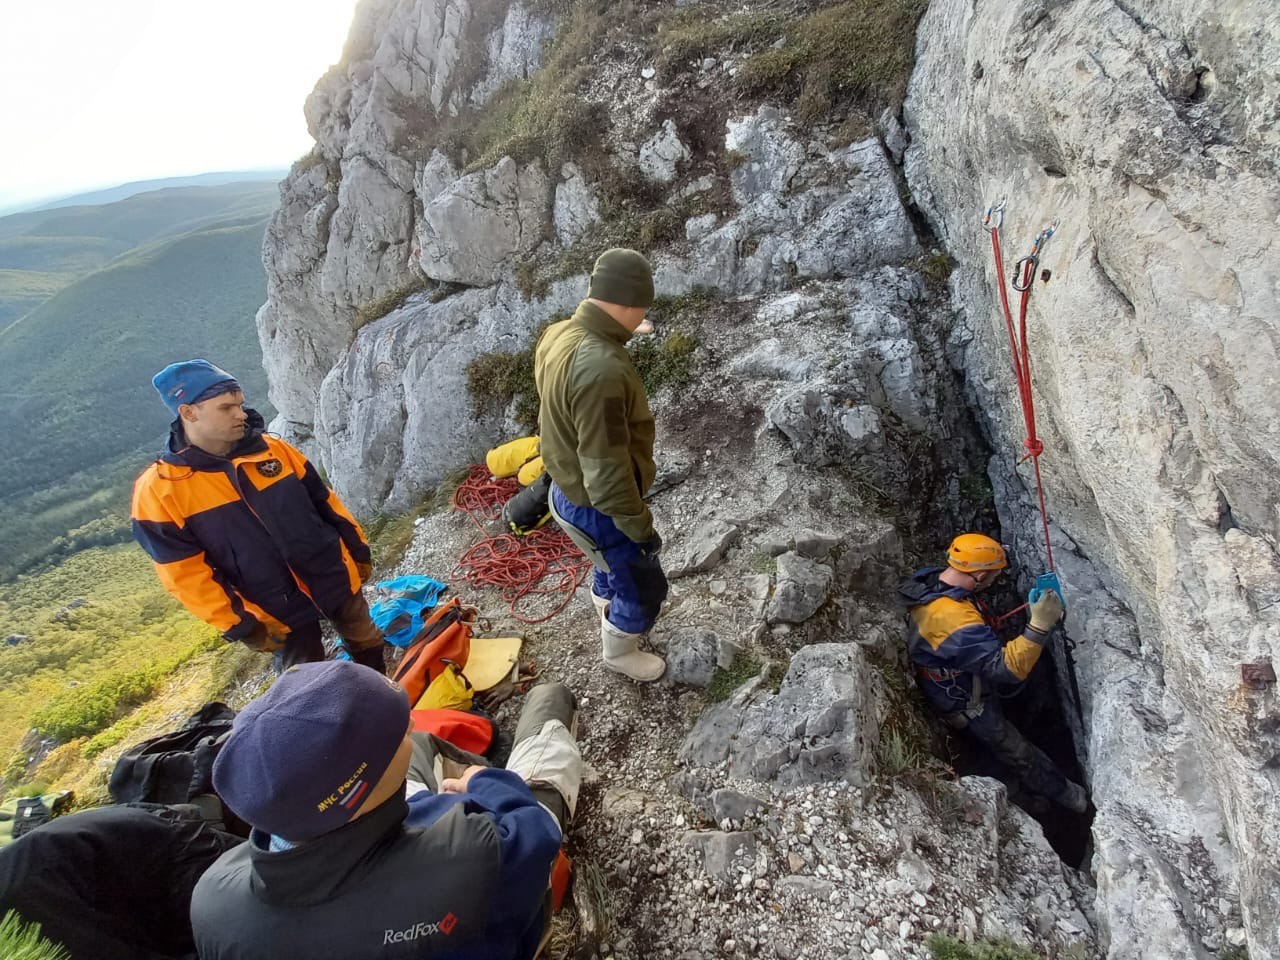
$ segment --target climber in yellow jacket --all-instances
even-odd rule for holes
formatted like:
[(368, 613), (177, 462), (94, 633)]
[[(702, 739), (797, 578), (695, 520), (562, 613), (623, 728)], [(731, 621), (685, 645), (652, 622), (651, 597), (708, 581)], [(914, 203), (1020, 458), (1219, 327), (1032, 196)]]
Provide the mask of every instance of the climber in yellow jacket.
[(901, 584), (897, 593), (909, 612), (908, 648), (923, 695), (950, 726), (967, 731), (1019, 776), (1026, 788), (1078, 813), (1086, 810), (1088, 801), (1085, 789), (1070, 780), (1004, 716), (996, 688), (1025, 681), (1065, 611), (1059, 595), (1048, 589), (1029, 605), (1029, 623), (1021, 635), (1002, 645), (974, 596), (994, 584), (1009, 564), (1004, 546), (982, 534), (967, 533), (957, 536), (949, 547), (946, 567), (923, 568)]

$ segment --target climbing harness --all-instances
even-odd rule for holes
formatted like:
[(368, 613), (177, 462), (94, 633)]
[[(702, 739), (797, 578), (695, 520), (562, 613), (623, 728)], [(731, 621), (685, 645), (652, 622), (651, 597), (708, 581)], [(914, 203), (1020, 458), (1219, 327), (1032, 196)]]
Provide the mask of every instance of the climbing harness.
[[(591, 567), (591, 563), (560, 529), (540, 526), (523, 537), (508, 533), (490, 537), (478, 517), (493, 521), (501, 516), (503, 506), (520, 488), (515, 478), (494, 479), (485, 465), (477, 465), (457, 489), (453, 501), (454, 508), (466, 512), (483, 537), (461, 556), (451, 575), (475, 587), (498, 586), (515, 619), (530, 624), (547, 621), (565, 609)], [(528, 617), (517, 610), (518, 604), (527, 597), (552, 596), (563, 593), (562, 598), (548, 614)], [(540, 586), (544, 578), (556, 578), (550, 586)]]
[[(949, 699), (965, 705), (950, 712), (954, 714), (962, 714), (966, 720), (975, 719), (983, 713), (984, 707), (982, 678), (979, 674), (966, 671), (946, 668), (931, 668), (918, 664), (914, 667), (918, 675), (935, 683)], [(970, 688), (967, 692), (959, 681), (964, 676), (970, 676)]]
[[(1053, 558), (1044, 488), (1039, 463), (1044, 448), (1037, 431), (1027, 332), (1027, 314), (1032, 288), (1044, 246), (1056, 233), (1061, 222), (1056, 218), (1037, 235), (1028, 254), (1016, 261), (1009, 284), (1020, 294), (1018, 323), (1015, 327), (1007, 291), (999, 235), (1007, 199), (1002, 196), (998, 202), (987, 207), (982, 218), (983, 226), (990, 234), (1001, 306), (1010, 343), (1011, 360), (1025, 426), (1024, 454), (1017, 462), (1018, 467), (1028, 460), (1032, 461), (1042, 524), (1048, 571), (1038, 576), (1027, 602), (995, 620), (998, 624), (1037, 602), (1046, 590), (1053, 590), (1065, 601)], [(1075, 706), (1082, 719), (1083, 714), (1073, 653), (1075, 644), (1063, 630), (1064, 649)], [(1049, 271), (1041, 275), (1047, 283)]]

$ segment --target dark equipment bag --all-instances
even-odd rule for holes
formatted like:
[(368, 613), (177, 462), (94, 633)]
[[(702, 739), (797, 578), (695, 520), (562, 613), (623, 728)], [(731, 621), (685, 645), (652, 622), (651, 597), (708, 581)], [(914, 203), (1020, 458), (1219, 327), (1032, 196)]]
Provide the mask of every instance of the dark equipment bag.
[(138, 802), (165, 804), (184, 804), (199, 794), (213, 794), (212, 766), (217, 754), (230, 733), (235, 712), (223, 703), (213, 701), (201, 708), (178, 730), (136, 744), (121, 755), (113, 770), (108, 786), (113, 802), (120, 804)]
[(551, 517), (548, 502), (552, 480), (550, 474), (544, 470), (537, 479), (514, 495), (503, 507), (503, 520), (509, 530), (518, 535), (524, 536), (541, 527)]

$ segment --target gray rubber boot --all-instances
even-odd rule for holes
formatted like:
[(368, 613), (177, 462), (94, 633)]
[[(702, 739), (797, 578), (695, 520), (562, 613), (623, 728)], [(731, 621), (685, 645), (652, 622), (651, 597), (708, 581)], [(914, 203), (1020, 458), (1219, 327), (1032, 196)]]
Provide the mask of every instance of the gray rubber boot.
[(610, 605), (610, 601), (595, 594), (593, 590), (590, 593), (592, 603), (599, 616), (603, 617), (607, 617)]
[(607, 618), (601, 616), (601, 630), (604, 664), (610, 669), (639, 682), (651, 682), (660, 678), (666, 669), (665, 661), (657, 655), (639, 650), (638, 645), (642, 635), (629, 633), (616, 628)]

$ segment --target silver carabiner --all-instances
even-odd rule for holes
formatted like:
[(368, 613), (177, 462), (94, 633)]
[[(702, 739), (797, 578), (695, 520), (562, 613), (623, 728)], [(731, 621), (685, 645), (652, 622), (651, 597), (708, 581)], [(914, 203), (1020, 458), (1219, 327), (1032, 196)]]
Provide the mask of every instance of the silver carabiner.
[(1055, 218), (1051, 224), (1044, 228), (1037, 236), (1033, 244), (1032, 256), (1038, 256), (1044, 243), (1045, 243), (1053, 236), (1060, 225), (1060, 218)]
[(1002, 196), (996, 204), (987, 207), (981, 221), (985, 229), (1000, 229), (1003, 224), (1003, 215), (1006, 203), (1007, 196)]

